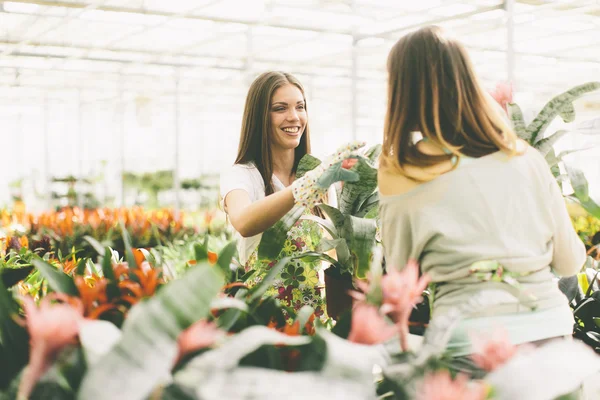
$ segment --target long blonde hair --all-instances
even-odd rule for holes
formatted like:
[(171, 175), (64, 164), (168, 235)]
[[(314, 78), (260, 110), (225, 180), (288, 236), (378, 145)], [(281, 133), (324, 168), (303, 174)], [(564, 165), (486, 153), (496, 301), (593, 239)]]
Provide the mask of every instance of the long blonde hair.
[[(511, 155), (517, 154), (516, 145), (517, 137), (494, 107), (490, 97), (485, 93), (477, 79), (467, 52), (461, 44), (444, 36), (440, 28), (432, 26), (422, 28), (403, 37), (393, 46), (388, 58), (388, 100), (384, 131), (383, 149), (380, 160), (382, 168), (391, 168), (413, 180), (421, 180), (410, 173), (415, 167), (424, 169), (463, 155), (477, 158), (500, 150)], [(447, 150), (447, 154), (435, 155), (421, 153), (414, 142), (413, 135), (418, 130), (430, 143)]]

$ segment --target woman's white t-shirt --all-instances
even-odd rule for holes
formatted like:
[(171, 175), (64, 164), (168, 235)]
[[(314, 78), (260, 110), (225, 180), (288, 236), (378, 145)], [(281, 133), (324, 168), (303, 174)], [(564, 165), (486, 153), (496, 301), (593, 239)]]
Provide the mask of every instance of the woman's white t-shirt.
[[(236, 164), (221, 173), (220, 178), (220, 183), (221, 205), (225, 211), (224, 200), (231, 191), (239, 189), (245, 190), (248, 194), (252, 203), (253, 203), (265, 197), (265, 185), (262, 177), (255, 165), (251, 164)], [(252, 253), (257, 247), (263, 234), (259, 234), (248, 238), (242, 237), (236, 230), (235, 234), (237, 241), (238, 254), (240, 262), (244, 265)], [(285, 189), (285, 187), (277, 177), (273, 175), (272, 183), (275, 192)]]
[[(247, 164), (236, 164), (223, 171), (220, 176), (220, 184), (221, 206), (226, 211), (224, 204), (224, 200), (231, 191), (239, 189), (245, 190), (248, 194), (252, 203), (265, 198), (265, 185), (261, 174), (253, 163)], [(262, 233), (248, 238), (242, 237), (236, 230), (235, 235), (237, 242), (237, 247), (240, 262), (244, 265), (252, 254), (259, 244), (262, 236)], [(285, 185), (273, 174), (272, 179), (273, 187), (275, 192), (285, 189)], [(335, 198), (335, 187), (332, 185), (328, 194), (329, 204), (334, 206), (337, 205), (333, 201)]]

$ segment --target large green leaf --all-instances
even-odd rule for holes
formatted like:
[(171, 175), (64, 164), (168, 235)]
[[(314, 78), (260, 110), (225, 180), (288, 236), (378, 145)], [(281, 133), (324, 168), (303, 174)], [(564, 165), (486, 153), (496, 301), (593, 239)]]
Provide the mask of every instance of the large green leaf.
[(79, 294), (78, 290), (73, 281), (72, 277), (59, 270), (55, 267), (40, 258), (34, 258), (32, 262), (35, 267), (48, 282), (49, 287), (54, 291), (60, 293), (64, 293), (68, 295), (78, 296)]
[(558, 95), (548, 102), (527, 128), (527, 135), (530, 138), (529, 143), (535, 143), (543, 138), (545, 130), (558, 115), (566, 119), (566, 122), (570, 122), (574, 119), (574, 114), (572, 102), (586, 93), (600, 89), (600, 82), (589, 82), (575, 87), (562, 94)]
[[(121, 224), (121, 232), (124, 244), (125, 259), (127, 262), (130, 269), (134, 269), (139, 268), (136, 261), (133, 253), (133, 249), (131, 243), (131, 239), (129, 233), (126, 228), (124, 223), (121, 221), (120, 226)], [(136, 280), (135, 274), (130, 274), (130, 279)]]
[(522, 112), (520, 108), (517, 104), (513, 103), (508, 103), (508, 111), (512, 122), (513, 128), (518, 137), (530, 143), (531, 138), (528, 134), (525, 121)]
[(261, 240), (258, 247), (258, 259), (268, 259), (272, 260), (278, 257), (287, 239), (287, 233), (305, 212), (305, 207), (296, 206), (270, 228), (263, 232)]
[(5, 287), (9, 288), (15, 285), (27, 277), (33, 270), (33, 266), (25, 266), (17, 268), (0, 268), (0, 279)]
[(230, 266), (233, 258), (237, 251), (237, 249), (235, 241), (230, 242), (219, 252), (217, 260), (217, 265), (221, 270), (225, 277), (227, 282), (230, 282), (233, 278), (234, 272), (232, 271)]
[(29, 356), (29, 336), (25, 328), (17, 324), (13, 318), (19, 308), (12, 295), (0, 281), (0, 390), (7, 388), (12, 380), (22, 369), (27, 364)]
[(343, 268), (339, 261), (324, 253), (316, 252), (306, 252), (297, 257), (297, 258), (307, 262), (311, 262), (319, 260), (324, 261), (328, 263), (337, 268), (343, 269)]
[(534, 146), (545, 158), (555, 143), (566, 134), (570, 131), (564, 130), (559, 130), (550, 136), (538, 141)]
[[(319, 399), (359, 399), (364, 400), (375, 399), (372, 372), (374, 365), (386, 366), (387, 361), (383, 347), (357, 345), (336, 337), (325, 330), (318, 330), (316, 336), (312, 338), (298, 336), (294, 337), (285, 335), (264, 327), (251, 327), (230, 338), (218, 348), (204, 353), (189, 362), (186, 367), (175, 375), (175, 383), (183, 386), (196, 388), (197, 398), (238, 400), (254, 398), (288, 398), (290, 388), (301, 388), (302, 398)], [(301, 357), (305, 359), (307, 351), (321, 359), (310, 360), (313, 367), (318, 366), (318, 371), (288, 373), (264, 368), (248, 367), (240, 367), (239, 363), (247, 355), (265, 346), (302, 346)], [(312, 342), (318, 342), (321, 350), (316, 355)], [(225, 382), (235, 382), (235, 385), (226, 385)]]
[(104, 246), (99, 241), (92, 237), (88, 235), (87, 235), (82, 238), (86, 241), (91, 245), (98, 254), (99, 255), (104, 255)]
[(317, 329), (317, 336), (321, 337), (326, 342), (327, 348), (327, 357), (321, 373), (324, 376), (344, 376), (353, 380), (361, 381), (367, 384), (372, 380), (372, 375), (373, 367), (377, 365), (382, 368), (389, 364), (390, 359), (385, 350), (382, 346), (367, 346), (353, 343), (343, 339), (323, 328)]
[(374, 208), (378, 208), (379, 204), (379, 195), (377, 191), (367, 196), (363, 199), (365, 200), (359, 199), (360, 201), (358, 209), (354, 214), (354, 216), (359, 217), (365, 217), (366, 215), (371, 213)]
[(241, 360), (247, 355), (255, 351), (260, 347), (266, 345), (278, 345), (295, 346), (304, 345), (310, 343), (311, 339), (305, 336), (289, 336), (272, 329), (262, 326), (252, 326), (231, 337), (219, 347), (215, 349), (204, 353), (189, 362), (187, 366), (175, 375), (175, 382), (188, 386), (194, 386), (199, 384), (217, 370), (230, 370), (236, 368)]
[(317, 206), (327, 215), (327, 216), (332, 222), (339, 235), (344, 227), (345, 219), (346, 218), (340, 210), (336, 208), (326, 204), (321, 204)]
[(312, 170), (321, 164), (321, 160), (311, 155), (307, 154), (300, 161), (297, 168), (296, 173), (296, 178), (300, 178), (305, 175), (308, 171)]
[(360, 158), (350, 171), (358, 173), (359, 180), (355, 182), (345, 182), (341, 194), (338, 207), (342, 214), (353, 214), (358, 210), (360, 205), (357, 200), (362, 196), (368, 196), (372, 194), (377, 187), (377, 170), (368, 158)]
[(376, 241), (375, 239), (377, 227), (376, 221), (372, 219), (360, 218), (349, 216), (346, 220), (343, 235), (348, 242), (354, 265), (353, 271), (355, 276), (360, 279), (365, 279), (369, 270), (371, 258)]
[(149, 395), (154, 387), (167, 381), (170, 375), (170, 370), (177, 354), (177, 337), (185, 329), (197, 321), (208, 316), (210, 312), (210, 303), (220, 290), (224, 280), (219, 271), (207, 263), (202, 263), (187, 271), (180, 279), (172, 281), (161, 289), (155, 296), (135, 306), (131, 311), (123, 326), (123, 336), (114, 348), (93, 366), (85, 377), (78, 395), (78, 399), (142, 399)]

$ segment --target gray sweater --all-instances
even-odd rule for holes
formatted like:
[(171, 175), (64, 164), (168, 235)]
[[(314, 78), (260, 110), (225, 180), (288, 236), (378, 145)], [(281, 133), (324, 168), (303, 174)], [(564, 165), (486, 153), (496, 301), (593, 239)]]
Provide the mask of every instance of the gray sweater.
[[(403, 194), (380, 197), (381, 233), (388, 267), (403, 268), (409, 258), (417, 259), (423, 272), (428, 273), (436, 286), (433, 316), (445, 313), (449, 308), (463, 303), (475, 293), (509, 287), (506, 283), (485, 281), (469, 271), (473, 263), (485, 260), (497, 260), (505, 269), (504, 276), (513, 276), (517, 282), (517, 292), (531, 296), (535, 299), (534, 306), (538, 310), (567, 306), (566, 298), (559, 290), (554, 275), (567, 276), (576, 274), (586, 261), (585, 248), (572, 226), (562, 194), (544, 159), (535, 149), (528, 147), (523, 155), (511, 157), (499, 152), (475, 159), (464, 159), (456, 169), (418, 186)], [(475, 317), (527, 312), (531, 309), (511, 296), (499, 297), (496, 305), (474, 313)]]

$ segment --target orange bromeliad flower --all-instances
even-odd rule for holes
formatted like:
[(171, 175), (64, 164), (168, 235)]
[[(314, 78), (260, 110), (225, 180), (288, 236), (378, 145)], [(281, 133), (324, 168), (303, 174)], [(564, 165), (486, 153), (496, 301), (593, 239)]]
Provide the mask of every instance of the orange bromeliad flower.
[(218, 259), (218, 255), (216, 253), (208, 251), (208, 259), (210, 264), (216, 264)]

